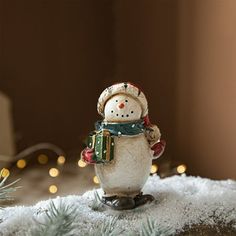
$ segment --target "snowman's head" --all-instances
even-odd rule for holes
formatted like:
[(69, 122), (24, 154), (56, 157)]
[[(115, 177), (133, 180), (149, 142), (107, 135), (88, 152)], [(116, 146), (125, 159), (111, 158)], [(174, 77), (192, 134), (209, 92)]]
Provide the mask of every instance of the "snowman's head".
[(123, 122), (139, 120), (141, 117), (142, 113), (142, 109), (141, 105), (138, 100), (126, 94), (116, 94), (107, 101), (105, 105), (104, 112), (104, 120), (108, 122)]
[(129, 82), (124, 82), (120, 83), (117, 83), (105, 89), (101, 94), (98, 100), (97, 107), (98, 113), (104, 117), (104, 121), (111, 122), (123, 122), (136, 121), (145, 117), (148, 115), (148, 105), (147, 100), (144, 94), (138, 87), (133, 84)]

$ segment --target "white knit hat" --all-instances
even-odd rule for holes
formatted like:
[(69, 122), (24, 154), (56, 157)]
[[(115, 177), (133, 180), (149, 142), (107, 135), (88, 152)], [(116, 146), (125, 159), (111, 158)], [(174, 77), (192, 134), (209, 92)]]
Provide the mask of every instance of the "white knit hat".
[(104, 108), (107, 101), (112, 97), (117, 94), (125, 94), (129, 95), (139, 101), (140, 104), (142, 108), (142, 117), (145, 117), (148, 113), (148, 107), (147, 100), (143, 92), (137, 87), (129, 82), (121, 82), (123, 83), (118, 83), (111, 86), (105, 89), (101, 94), (98, 100), (97, 107), (98, 113), (103, 116), (104, 116)]

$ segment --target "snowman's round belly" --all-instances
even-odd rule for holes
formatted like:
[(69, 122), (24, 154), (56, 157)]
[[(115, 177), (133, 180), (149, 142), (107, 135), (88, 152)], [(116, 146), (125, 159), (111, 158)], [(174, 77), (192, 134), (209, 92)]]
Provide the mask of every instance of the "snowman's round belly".
[(110, 163), (106, 164), (99, 164), (95, 165), (95, 170), (101, 184), (101, 186), (107, 195), (111, 195), (115, 194), (120, 195), (130, 195), (138, 193), (142, 188), (146, 181), (149, 175), (152, 161), (152, 154), (145, 136), (142, 134), (137, 136), (121, 137), (120, 138), (116, 137), (115, 138), (114, 160)]

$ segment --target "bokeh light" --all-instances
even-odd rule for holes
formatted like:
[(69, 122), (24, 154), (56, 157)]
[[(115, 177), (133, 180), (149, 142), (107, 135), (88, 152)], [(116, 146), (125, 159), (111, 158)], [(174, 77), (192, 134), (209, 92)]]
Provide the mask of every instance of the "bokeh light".
[(52, 177), (57, 177), (59, 174), (59, 170), (56, 168), (51, 168), (49, 171), (49, 175)]
[(26, 167), (26, 160), (22, 159), (18, 160), (16, 164), (18, 168), (22, 169)]
[(158, 166), (154, 164), (151, 166), (151, 168), (150, 173), (153, 174), (157, 172), (158, 170)]
[(180, 175), (181, 174), (185, 172), (187, 168), (186, 165), (182, 164), (177, 167), (177, 171)]
[(10, 173), (9, 169), (5, 168), (2, 169), (0, 174), (2, 175), (0, 176), (4, 178), (9, 176), (10, 174)]
[(95, 184), (99, 184), (99, 180), (97, 176), (95, 176), (93, 177), (93, 181)]
[(58, 190), (58, 189), (56, 185), (50, 185), (49, 188), (49, 192), (53, 194), (55, 194)]
[(80, 160), (78, 162), (78, 166), (82, 168), (87, 166), (87, 165), (84, 161)]
[(38, 157), (38, 162), (41, 164), (47, 164), (48, 160), (48, 156), (44, 154), (40, 154)]
[(64, 164), (66, 160), (64, 156), (59, 156), (57, 160), (57, 164), (59, 165), (63, 165)]

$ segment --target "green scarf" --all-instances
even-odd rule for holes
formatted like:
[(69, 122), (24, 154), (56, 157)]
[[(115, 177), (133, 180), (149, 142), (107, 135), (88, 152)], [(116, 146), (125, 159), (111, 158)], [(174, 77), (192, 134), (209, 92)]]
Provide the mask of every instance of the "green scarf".
[(109, 130), (112, 136), (117, 136), (126, 135), (130, 136), (139, 134), (144, 132), (145, 129), (143, 120), (140, 120), (131, 122), (111, 123), (102, 121), (97, 121), (95, 124), (95, 129), (98, 131), (105, 130), (103, 129)]

